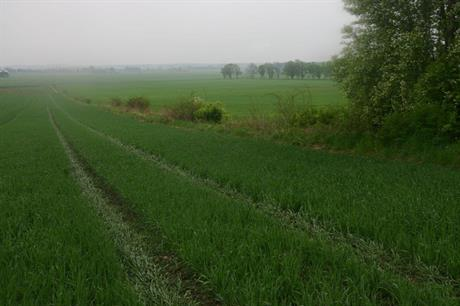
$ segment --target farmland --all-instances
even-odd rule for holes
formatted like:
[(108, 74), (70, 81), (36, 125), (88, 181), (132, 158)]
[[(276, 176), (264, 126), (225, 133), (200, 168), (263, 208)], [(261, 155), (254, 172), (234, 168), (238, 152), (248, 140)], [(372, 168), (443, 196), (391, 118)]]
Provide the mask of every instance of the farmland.
[(108, 104), (112, 98), (126, 99), (135, 96), (142, 96), (148, 98), (154, 111), (158, 110), (164, 106), (174, 104), (183, 96), (189, 96), (192, 92), (209, 101), (221, 101), (231, 116), (247, 116), (252, 111), (271, 113), (274, 109), (276, 100), (273, 95), (295, 89), (308, 88), (312, 96), (312, 105), (341, 105), (346, 104), (346, 99), (335, 82), (328, 80), (289, 80), (285, 79), (275, 80), (246, 79), (226, 80), (216, 77), (217, 73), (213, 72), (161, 72), (137, 74), (109, 74), (105, 75), (83, 74), (77, 74), (45, 75), (38, 78), (33, 74), (25, 74), (17, 76), (15, 80), (9, 80), (9, 82), (26, 84), (47, 85), (53, 84), (58, 88), (75, 98), (81, 98), (90, 99), (92, 104)]
[[(0, 94), (0, 179), (1, 195), (0, 304), (45, 304), (258, 305), (458, 305), (460, 293), (460, 261), (458, 236), (460, 232), (460, 172), (442, 167), (335, 154), (257, 139), (137, 120), (133, 117), (118, 115), (100, 106), (113, 97), (147, 96), (155, 109), (175, 102), (178, 96), (198, 90), (209, 100), (222, 100), (232, 116), (246, 116), (255, 106), (270, 112), (275, 105), (270, 93), (309, 86), (314, 104), (334, 105), (347, 103), (333, 81), (247, 80), (221, 80), (203, 72), (192, 76), (171, 75), (24, 76), (9, 80)], [(92, 103), (78, 102), (75, 97), (90, 98)]]

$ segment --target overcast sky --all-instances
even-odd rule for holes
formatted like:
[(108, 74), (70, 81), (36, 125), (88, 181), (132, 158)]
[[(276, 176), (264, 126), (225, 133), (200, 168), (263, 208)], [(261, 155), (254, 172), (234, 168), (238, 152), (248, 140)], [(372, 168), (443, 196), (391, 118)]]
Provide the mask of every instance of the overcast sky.
[(89, 1), (67, 0), (53, 1), (35, 0), (31, 1), (11, 0), (0, 0), (0, 65), (93, 65), (138, 64), (205, 63), (282, 61), (293, 59), (309, 61), (326, 60), (341, 50), (341, 28), (352, 19), (343, 9), (342, 0), (265, 0), (231, 1), (227, 0), (201, 1), (196, 0), (150, 1)]

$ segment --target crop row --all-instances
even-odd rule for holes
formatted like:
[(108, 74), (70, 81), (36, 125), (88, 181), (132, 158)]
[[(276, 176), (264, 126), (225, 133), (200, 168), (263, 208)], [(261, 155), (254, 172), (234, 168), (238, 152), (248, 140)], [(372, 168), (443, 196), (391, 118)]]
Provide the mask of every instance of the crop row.
[[(49, 122), (44, 103), (40, 103), (41, 96), (39, 92), (33, 92), (36, 97), (27, 109), (18, 114), (16, 119), (0, 127), (0, 289), (0, 305), (137, 305), (137, 298), (126, 279), (115, 250), (100, 221), (88, 206), (79, 189), (70, 175), (71, 171), (67, 158)], [(0, 93), (0, 106), (12, 109), (8, 103), (22, 105), (30, 100), (31, 96), (11, 96)]]
[(199, 176), (212, 179), (223, 186), (227, 186), (247, 195), (258, 201), (272, 202), (284, 209), (295, 211), (306, 218), (314, 218), (324, 226), (380, 243), (386, 248), (397, 252), (409, 262), (414, 262), (419, 258), (429, 265), (436, 265), (443, 273), (460, 280), (460, 244), (458, 238), (460, 231), (460, 204), (459, 171), (434, 166), (409, 164), (395, 161), (384, 161), (305, 150), (292, 146), (276, 144), (262, 140), (241, 138), (207, 131), (185, 130), (163, 125), (143, 123), (126, 116), (117, 116), (94, 107), (80, 105), (61, 99), (58, 103), (79, 121), (129, 144), (154, 154), (171, 163), (187, 169)]
[(23, 97), (10, 93), (0, 93), (0, 126), (6, 124), (16, 118), (19, 113), (23, 110), (28, 103), (30, 99), (30, 97), (27, 99)]
[[(168, 246), (190, 267), (204, 279), (227, 304), (232, 305), (319, 305), (347, 304), (351, 305), (382, 304), (386, 303), (395, 304), (453, 304), (450, 288), (431, 283), (413, 283), (390, 273), (378, 269), (375, 264), (361, 262), (349, 248), (332, 244), (302, 231), (295, 230), (264, 214), (260, 210), (228, 197), (210, 188), (161, 170), (151, 162), (138, 157), (114, 144), (109, 140), (89, 131), (73, 121), (56, 106), (53, 113), (66, 138), (85, 160), (88, 165), (137, 213), (143, 226), (159, 228), (168, 241)], [(102, 113), (96, 113), (103, 121), (107, 120)]]

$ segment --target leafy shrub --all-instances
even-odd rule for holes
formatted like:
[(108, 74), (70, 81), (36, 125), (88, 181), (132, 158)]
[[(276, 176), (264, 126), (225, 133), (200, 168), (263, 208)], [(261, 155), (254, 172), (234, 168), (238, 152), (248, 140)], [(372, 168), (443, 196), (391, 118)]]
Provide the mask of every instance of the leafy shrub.
[(277, 106), (277, 114), (280, 125), (297, 128), (306, 128), (317, 124), (326, 125), (337, 125), (343, 123), (348, 113), (346, 108), (342, 107), (319, 107), (311, 105), (311, 95), (308, 89), (304, 89), (291, 92), (284, 95), (274, 95), (278, 99)]
[(119, 107), (123, 106), (123, 101), (119, 98), (112, 98), (110, 102), (110, 105), (113, 107)]
[(434, 144), (449, 141), (452, 137), (453, 133), (455, 133), (456, 119), (455, 113), (446, 109), (439, 105), (427, 104), (421, 104), (411, 111), (394, 113), (386, 117), (381, 128), (378, 133), (384, 144), (402, 144), (410, 139), (422, 142), (430, 141)]
[(196, 120), (211, 122), (215, 123), (219, 123), (223, 120), (225, 113), (222, 103), (218, 102), (214, 103), (205, 103), (196, 111), (193, 114)]
[(304, 128), (318, 124), (332, 126), (332, 125), (336, 126), (344, 122), (344, 121), (347, 116), (346, 109), (338, 107), (306, 107), (305, 109), (298, 112), (293, 118), (293, 122), (290, 122), (292, 126)]
[(282, 94), (272, 94), (277, 100), (277, 115), (280, 125), (291, 126), (297, 127), (299, 119), (299, 114), (306, 109), (307, 105), (311, 104), (311, 95), (308, 89), (303, 89), (301, 90), (296, 90), (292, 91)]
[(433, 104), (440, 105), (444, 108), (449, 110), (454, 113), (455, 113), (456, 119), (451, 128), (452, 130), (450, 134), (453, 138), (460, 138), (460, 50), (460, 39), (451, 49), (449, 54), (440, 58), (429, 66), (424, 74), (419, 80), (415, 88), (415, 100), (427, 104)]
[(138, 96), (140, 97), (136, 97), (130, 98), (127, 102), (127, 107), (130, 109), (138, 111), (143, 113), (147, 111), (150, 105), (150, 103), (148, 99)]
[(166, 107), (162, 113), (162, 118), (168, 121), (173, 120), (196, 121), (203, 121), (217, 123), (221, 122), (225, 116), (225, 112), (223, 107), (221, 103), (210, 103), (206, 102), (201, 98), (192, 94), (190, 97), (183, 98), (175, 105)]
[(165, 115), (171, 119), (180, 120), (191, 121), (195, 121), (195, 113), (203, 106), (204, 102), (200, 97), (195, 96), (191, 96), (187, 98), (182, 98), (177, 104), (166, 108)]

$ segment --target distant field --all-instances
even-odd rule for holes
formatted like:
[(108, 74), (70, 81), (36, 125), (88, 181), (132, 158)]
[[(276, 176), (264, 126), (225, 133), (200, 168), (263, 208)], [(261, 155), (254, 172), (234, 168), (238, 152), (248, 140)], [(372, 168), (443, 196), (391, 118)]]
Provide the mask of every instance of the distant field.
[(268, 113), (274, 110), (276, 100), (272, 94), (277, 94), (296, 89), (307, 88), (311, 91), (312, 105), (330, 105), (345, 104), (347, 100), (335, 82), (330, 80), (287, 80), (249, 79), (223, 80), (218, 72), (177, 73), (157, 72), (159, 73), (94, 75), (76, 74), (63, 74), (58, 76), (48, 75), (35, 75), (31, 74), (17, 76), (17, 82), (23, 82), (43, 84), (55, 83), (59, 89), (65, 90), (70, 96), (89, 98), (95, 103), (106, 103), (112, 98), (117, 97), (126, 99), (135, 96), (143, 96), (150, 99), (153, 110), (157, 110), (163, 106), (176, 102), (182, 96), (187, 96), (194, 92), (209, 101), (221, 101), (230, 114), (236, 116), (244, 116), (255, 110)]

